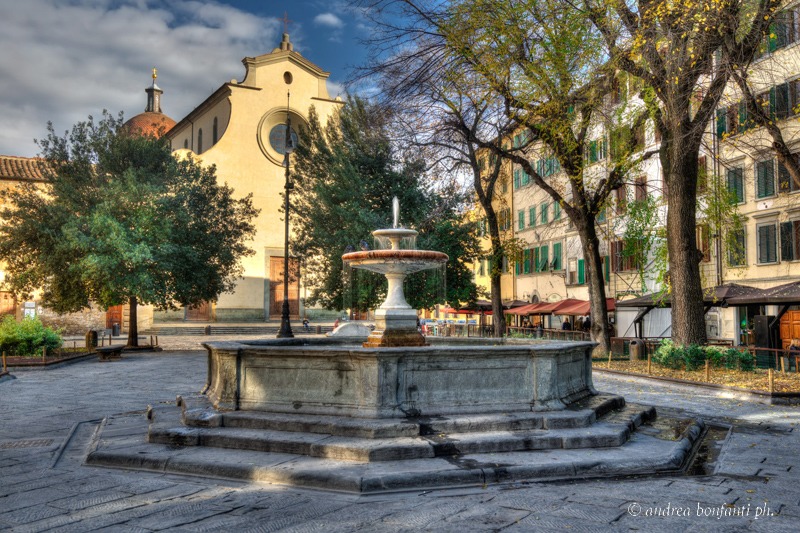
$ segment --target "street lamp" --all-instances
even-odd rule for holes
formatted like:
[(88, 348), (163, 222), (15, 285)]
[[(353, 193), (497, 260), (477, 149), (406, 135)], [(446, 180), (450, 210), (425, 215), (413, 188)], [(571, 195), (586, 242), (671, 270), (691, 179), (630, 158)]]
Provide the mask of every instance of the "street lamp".
[(284, 284), (281, 323), (277, 338), (294, 338), (290, 322), (289, 289), (289, 226), (290, 204), (290, 191), (294, 188), (290, 174), (290, 155), (294, 150), (295, 146), (291, 134), (291, 122), (289, 114), (289, 101), (290, 93), (287, 91), (287, 111), (283, 166), (285, 167), (285, 202), (284, 206), (285, 224), (284, 255)]

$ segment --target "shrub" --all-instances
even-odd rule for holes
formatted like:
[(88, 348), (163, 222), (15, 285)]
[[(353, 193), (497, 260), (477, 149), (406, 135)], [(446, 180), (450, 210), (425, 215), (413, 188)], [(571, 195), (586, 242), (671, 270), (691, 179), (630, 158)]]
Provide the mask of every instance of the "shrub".
[(743, 371), (752, 371), (755, 367), (755, 358), (747, 351), (743, 352), (735, 348), (724, 349), (719, 347), (692, 345), (685, 347), (675, 345), (670, 339), (664, 339), (652, 357), (654, 363), (673, 369), (685, 369), (689, 371), (703, 367), (707, 359), (713, 367), (724, 367), (728, 369), (739, 369)]
[(22, 356), (40, 355), (43, 346), (52, 351), (62, 346), (62, 338), (59, 332), (43, 325), (39, 318), (24, 318), (21, 322), (17, 322), (13, 316), (7, 316), (0, 323), (0, 349)]
[(655, 363), (668, 368), (675, 369), (683, 368), (685, 363), (683, 356), (683, 348), (675, 345), (670, 339), (664, 339), (656, 351), (653, 355), (652, 359)]

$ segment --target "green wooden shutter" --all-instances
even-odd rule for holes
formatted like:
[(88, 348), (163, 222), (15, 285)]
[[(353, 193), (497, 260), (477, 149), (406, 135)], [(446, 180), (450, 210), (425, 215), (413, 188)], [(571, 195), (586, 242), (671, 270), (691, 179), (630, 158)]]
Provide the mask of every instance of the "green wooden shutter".
[(743, 100), (739, 104), (739, 111), (738, 115), (739, 131), (746, 131), (749, 127), (749, 123), (746, 104)]
[(781, 261), (791, 261), (795, 259), (800, 259), (797, 255), (793, 245), (793, 226), (792, 222), (780, 223), (780, 234), (781, 256)]
[(529, 225), (531, 226), (535, 226), (536, 224), (536, 206), (535, 205), (529, 207)]
[(585, 282), (585, 266), (584, 259), (579, 259), (578, 262), (578, 284), (584, 284)]
[(721, 108), (716, 111), (717, 137), (721, 137), (727, 132), (726, 121), (726, 115), (727, 111), (726, 108)]
[(553, 245), (553, 270), (562, 270), (562, 242), (554, 242)]
[(786, 118), (791, 115), (791, 107), (789, 95), (789, 85), (785, 83), (775, 87), (771, 94), (774, 92), (775, 96), (775, 118), (780, 119)]
[(534, 248), (533, 249), (533, 264), (531, 270), (533, 272), (537, 272), (539, 271), (538, 267), (540, 258), (540, 251), (538, 247)]
[(549, 245), (545, 245), (540, 248), (540, 271), (547, 271), (549, 268)]

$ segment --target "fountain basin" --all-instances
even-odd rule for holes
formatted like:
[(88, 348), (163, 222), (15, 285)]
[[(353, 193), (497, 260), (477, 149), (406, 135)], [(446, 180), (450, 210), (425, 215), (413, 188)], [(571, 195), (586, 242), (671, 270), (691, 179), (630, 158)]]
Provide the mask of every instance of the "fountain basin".
[(510, 339), (447, 339), (429, 338), (430, 346), (374, 349), (346, 343), (334, 338), (318, 339), (273, 339), (251, 342), (213, 342), (204, 344), (208, 352), (208, 376), (204, 392), (216, 408), (321, 415), (342, 415), (366, 418), (395, 418), (480, 413), (497, 413), (560, 410), (570, 403), (596, 393), (592, 384), (591, 355), (594, 342), (532, 342)]
[[(401, 250), (388, 249), (353, 252), (342, 255), (343, 261), (353, 267), (382, 274), (400, 273), (409, 274), (430, 269), (447, 262), (448, 256), (441, 252), (422, 250)], [(391, 230), (395, 232), (399, 230)]]

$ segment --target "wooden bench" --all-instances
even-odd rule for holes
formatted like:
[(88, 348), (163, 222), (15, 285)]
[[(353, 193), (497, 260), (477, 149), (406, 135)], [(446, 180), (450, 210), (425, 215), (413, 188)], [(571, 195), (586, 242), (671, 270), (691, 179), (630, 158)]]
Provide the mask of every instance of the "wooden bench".
[(106, 361), (117, 360), (121, 359), (121, 355), (123, 348), (124, 350), (125, 345), (117, 345), (113, 346), (96, 347), (96, 351), (100, 361)]

